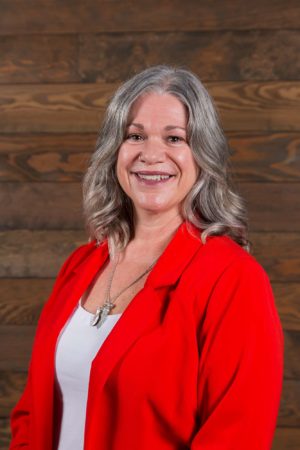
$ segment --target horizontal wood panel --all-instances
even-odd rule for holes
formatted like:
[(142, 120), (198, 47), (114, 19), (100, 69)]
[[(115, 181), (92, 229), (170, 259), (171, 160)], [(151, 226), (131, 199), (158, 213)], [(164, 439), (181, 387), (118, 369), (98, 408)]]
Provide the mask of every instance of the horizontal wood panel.
[[(228, 132), (227, 135), (231, 152), (231, 160), (236, 179), (240, 181), (270, 181), (274, 182), (287, 181), (291, 182), (300, 180), (300, 134), (296, 132), (290, 133), (256, 133)], [(0, 137), (0, 149), (1, 147), (1, 135)]]
[[(292, 331), (284, 330), (284, 373), (286, 378), (291, 379), (296, 379), (300, 381), (300, 360), (299, 356), (300, 338), (300, 334), (299, 330)], [(300, 408), (300, 401), (299, 406)]]
[(81, 181), (87, 166), (88, 161), (96, 146), (97, 133), (75, 133), (61, 134), (0, 134), (0, 181), (53, 181), (57, 182), (72, 181)]
[(280, 406), (279, 414), (277, 422), (278, 426), (289, 427), (300, 427), (300, 380), (284, 380)]
[(77, 0), (71, 2), (51, 1), (43, 1), (43, 8), (37, 8), (35, 0), (26, 0), (26, 10), (18, 8), (19, 4), (17, 0), (4, 0), (2, 4), (2, 11), (0, 23), (1, 34), (6, 35), (16, 34), (47, 33), (74, 33), (82, 32), (93, 33), (97, 32), (144, 31), (194, 30), (243, 29), (261, 28), (266, 29), (299, 28), (300, 20), (300, 9), (298, 0), (289, 0), (288, 4), (283, 0), (278, 0), (270, 5), (270, 1), (264, 0), (255, 0), (247, 4), (247, 11), (243, 0), (235, 0), (228, 2), (217, 0), (213, 2), (200, 2), (196, 0), (191, 0), (183, 5), (180, 0), (153, 0), (149, 2), (144, 2), (141, 9), (141, 3), (136, 0), (132, 1), (87, 0), (84, 2)]
[[(88, 161), (96, 146), (97, 133), (27, 134), (22, 133), (18, 135), (7, 133), (9, 134), (0, 134), (0, 181), (80, 181), (87, 167)], [(300, 133), (295, 132), (285, 133), (258, 133), (228, 132), (227, 136), (231, 152), (231, 159), (236, 181), (270, 181), (275, 182), (288, 181), (300, 181)]]
[[(178, 65), (188, 67), (200, 76), (203, 81), (266, 80), (297, 80), (300, 76), (300, 30), (281, 30), (277, 31), (255, 30), (244, 32), (233, 31), (215, 32), (193, 32), (185, 33), (176, 31), (169, 33), (143, 33), (89, 34), (80, 36), (79, 72), (83, 80), (89, 82), (101, 81), (112, 82), (118, 82), (130, 77), (133, 72), (138, 72), (151, 65), (163, 64)], [(127, 55), (125, 65), (123, 55)]]
[[(43, 85), (39, 84), (29, 85), (0, 86), (0, 133), (47, 132), (97, 132), (103, 115), (105, 105), (117, 86), (116, 84), (95, 83), (77, 84), (70, 84), (65, 85), (59, 84)], [(244, 82), (210, 82), (204, 83), (213, 97), (219, 111), (223, 126), (226, 131), (300, 131), (300, 81)]]
[(281, 281), (286, 282), (290, 281), (299, 282), (300, 278), (300, 254), (299, 250), (300, 246), (300, 233), (274, 233), (270, 232), (266, 233), (260, 233), (250, 232), (250, 239), (253, 244), (253, 254), (260, 263), (265, 269), (272, 281)]
[[(300, 304), (299, 300), (300, 296), (300, 283), (279, 283), (273, 282), (272, 285), (275, 301), (276, 306), (279, 313), (280, 318), (283, 328), (287, 330), (296, 330), (300, 331)], [(0, 285), (1, 287), (1, 280)]]
[(16, 229), (20, 228), (33, 229), (83, 229), (82, 202), (82, 188), (81, 183), (3, 183), (1, 187), (0, 196), (0, 202), (3, 208), (0, 224), (1, 229)]
[(281, 427), (277, 427), (275, 433), (272, 448), (272, 450), (299, 450), (300, 434), (300, 428), (293, 428), (285, 427), (287, 428)]
[(239, 191), (245, 200), (249, 213), (250, 231), (280, 231), (284, 232), (291, 231), (300, 231), (300, 183), (239, 183), (238, 186)]
[(78, 56), (77, 40), (77, 36), (63, 36), (32, 35), (28, 36), (0, 36), (0, 52), (1, 56), (0, 63), (0, 83), (28, 83), (51, 82), (55, 83), (66, 82), (76, 82), (81, 80), (78, 71), (77, 54)]
[[(0, 267), (0, 278), (17, 277), (15, 278), (32, 277), (52, 278), (56, 276), (60, 265), (76, 247), (87, 242), (88, 238), (84, 231), (74, 230), (49, 231), (37, 230), (13, 230), (0, 232), (0, 260), (3, 261)], [(272, 282), (299, 282), (300, 276), (300, 237), (299, 233), (250, 232), (250, 239), (253, 244), (253, 254), (266, 270)]]
[[(300, 30), (252, 30), (248, 31), (196, 32), (136, 33), (95, 34), (71, 35), (30, 35), (0, 36), (0, 83), (48, 83), (85, 81), (90, 82), (100, 81), (109, 82), (120, 82), (148, 66), (162, 63), (187, 66), (204, 80), (212, 81), (227, 80), (296, 80), (300, 78), (300, 64), (298, 56), (300, 52)], [(124, 64), (124, 54), (128, 55)]]
[[(2, 184), (0, 192), (0, 202), (3, 208), (0, 220), (0, 228), (5, 229), (83, 229), (82, 200), (82, 188), (81, 183), (18, 183), (7, 182)], [(238, 183), (237, 188), (245, 200), (249, 213), (250, 224), (253, 231), (300, 231), (300, 183)]]
[[(42, 308), (44, 304), (51, 292), (55, 279), (21, 278), (23, 279), (10, 278), (8, 279), (0, 279), (0, 324), (5, 325), (36, 325)], [(299, 320), (299, 330), (300, 328), (300, 318)], [(292, 301), (289, 302), (293, 305)]]
[[(0, 280), (0, 325), (36, 325), (39, 316), (43, 305), (49, 296), (53, 286), (54, 279), (32, 278), (6, 278)], [(300, 294), (300, 283), (277, 283), (273, 282), (272, 284), (275, 300), (275, 304), (277, 308), (283, 328), (286, 330), (296, 330), (300, 331), (300, 304), (299, 300)]]
[(71, 230), (44, 231), (40, 230), (35, 231), (25, 230), (15, 230), (8, 232), (0, 232), (0, 259), (2, 263), (0, 267), (0, 277), (44, 277), (49, 278), (56, 277), (59, 268), (71, 252), (80, 245), (89, 242), (85, 231)]

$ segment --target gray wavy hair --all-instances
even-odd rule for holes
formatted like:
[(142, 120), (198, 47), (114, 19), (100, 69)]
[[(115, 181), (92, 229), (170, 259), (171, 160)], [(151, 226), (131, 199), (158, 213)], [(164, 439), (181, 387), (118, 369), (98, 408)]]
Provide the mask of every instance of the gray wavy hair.
[(100, 242), (107, 238), (112, 257), (116, 250), (122, 251), (134, 235), (133, 210), (132, 201), (122, 189), (116, 175), (116, 166), (118, 150), (124, 139), (130, 110), (134, 102), (142, 95), (149, 92), (166, 93), (176, 96), (186, 107), (188, 112), (187, 134), (189, 144), (196, 162), (200, 169), (198, 177), (194, 185), (183, 201), (181, 207), (182, 216), (202, 231), (201, 238), (204, 244), (208, 235), (228, 235), (250, 253), (251, 242), (247, 239), (248, 221), (244, 201), (235, 189), (230, 171), (230, 150), (213, 100), (197, 76), (187, 69), (162, 65), (150, 67), (134, 76), (120, 86), (109, 102), (98, 137), (95, 150), (91, 157), (88, 167), (83, 179), (83, 209), (86, 229), (90, 239)]

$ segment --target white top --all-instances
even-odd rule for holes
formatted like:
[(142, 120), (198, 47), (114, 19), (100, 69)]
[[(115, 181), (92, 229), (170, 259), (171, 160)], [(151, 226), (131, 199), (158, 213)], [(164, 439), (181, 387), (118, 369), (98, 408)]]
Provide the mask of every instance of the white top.
[(84, 433), (89, 380), (91, 364), (104, 341), (122, 314), (116, 314), (108, 315), (104, 323), (99, 328), (90, 325), (93, 314), (85, 310), (81, 305), (81, 298), (79, 303), (60, 334), (57, 344), (55, 358), (56, 388), (61, 398), (62, 410), (62, 417), (57, 450), (83, 450), (84, 440)]

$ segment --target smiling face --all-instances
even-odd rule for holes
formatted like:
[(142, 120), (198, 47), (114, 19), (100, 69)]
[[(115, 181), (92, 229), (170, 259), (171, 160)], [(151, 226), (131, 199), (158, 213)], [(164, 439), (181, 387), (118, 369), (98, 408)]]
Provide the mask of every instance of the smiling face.
[(188, 118), (186, 108), (175, 96), (168, 94), (149, 93), (140, 97), (132, 106), (125, 138), (119, 149), (116, 170), (119, 182), (123, 190), (132, 201), (138, 219), (143, 214), (166, 214), (171, 217), (180, 212), (180, 205), (194, 184), (197, 178), (198, 168), (187, 140), (187, 122)]

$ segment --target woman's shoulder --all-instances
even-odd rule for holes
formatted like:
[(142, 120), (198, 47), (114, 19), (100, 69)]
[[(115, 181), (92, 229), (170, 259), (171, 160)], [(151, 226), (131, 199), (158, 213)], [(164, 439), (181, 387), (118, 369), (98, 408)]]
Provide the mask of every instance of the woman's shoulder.
[(227, 235), (216, 235), (212, 236), (208, 236), (206, 242), (201, 246), (194, 259), (193, 262), (194, 269), (203, 271), (204, 273), (209, 274), (216, 279), (224, 272), (231, 268), (233, 272), (239, 273), (243, 271), (254, 273), (258, 275), (267, 276), (266, 271), (253, 255), (246, 250), (229, 236)]
[(93, 252), (94, 252), (98, 245), (97, 241), (93, 240), (76, 246), (73, 250), (68, 256), (63, 263), (59, 271), (58, 278), (64, 276), (71, 271)]

